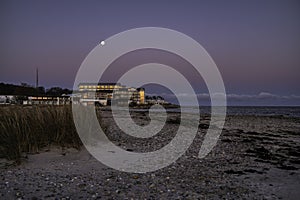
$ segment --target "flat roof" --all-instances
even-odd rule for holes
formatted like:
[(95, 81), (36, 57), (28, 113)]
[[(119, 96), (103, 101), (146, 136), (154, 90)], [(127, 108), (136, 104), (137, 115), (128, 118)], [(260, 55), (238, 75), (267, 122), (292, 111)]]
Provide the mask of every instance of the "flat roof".
[(85, 83), (79, 83), (79, 87), (81, 85), (116, 85), (120, 86), (122, 84), (118, 83), (93, 83), (87, 82)]

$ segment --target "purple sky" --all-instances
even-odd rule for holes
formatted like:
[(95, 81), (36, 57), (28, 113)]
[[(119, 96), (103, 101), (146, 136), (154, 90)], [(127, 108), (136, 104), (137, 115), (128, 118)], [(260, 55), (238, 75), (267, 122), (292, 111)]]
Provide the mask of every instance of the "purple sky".
[[(227, 92), (236, 102), (254, 99), (268, 99), (269, 104), (279, 104), (300, 105), (300, 1), (267, 0), (263, 1), (147, 1), (8, 1), (1, 0), (0, 5), (0, 82), (17, 83), (25, 82), (34, 85), (35, 79), (35, 68), (38, 67), (40, 72), (40, 84), (46, 87), (58, 86), (71, 88), (77, 71), (86, 55), (101, 41), (117, 33), (133, 28), (151, 26), (170, 28), (185, 33), (203, 45), (216, 63), (223, 77)], [(205, 88), (199, 86), (196, 90), (199, 95), (206, 93)], [(129, 65), (134, 57), (122, 59)], [(124, 64), (119, 60), (119, 66)], [(284, 99), (289, 101), (284, 103)]]

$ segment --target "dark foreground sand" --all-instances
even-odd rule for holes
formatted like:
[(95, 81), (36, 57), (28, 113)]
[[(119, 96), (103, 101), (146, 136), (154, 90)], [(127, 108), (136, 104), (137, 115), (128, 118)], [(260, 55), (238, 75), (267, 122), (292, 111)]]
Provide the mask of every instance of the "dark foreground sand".
[[(211, 153), (203, 159), (196, 158), (209, 122), (209, 116), (202, 116), (199, 133), (187, 153), (170, 166), (152, 173), (138, 174), (121, 172), (107, 167), (97, 161), (84, 149), (80, 151), (69, 149), (63, 151), (59, 148), (53, 147), (48, 151), (42, 151), (38, 154), (27, 156), (21, 165), (5, 167), (6, 162), (2, 160), (2, 166), (0, 170), (0, 199), (42, 199), (46, 198), (53, 199), (300, 199), (300, 118), (243, 116), (228, 116), (223, 132), (217, 145)], [(173, 137), (172, 130), (176, 130), (177, 123), (176, 114), (171, 114), (165, 129), (167, 134), (161, 134), (149, 141), (138, 140), (134, 141), (130, 140), (125, 136), (121, 136), (116, 126), (109, 126), (107, 135), (117, 145), (127, 150), (142, 152), (160, 148)], [(143, 113), (133, 113), (133, 117), (137, 123), (144, 123), (147, 116)], [(108, 124), (112, 122), (108, 112), (103, 112), (104, 120)]]

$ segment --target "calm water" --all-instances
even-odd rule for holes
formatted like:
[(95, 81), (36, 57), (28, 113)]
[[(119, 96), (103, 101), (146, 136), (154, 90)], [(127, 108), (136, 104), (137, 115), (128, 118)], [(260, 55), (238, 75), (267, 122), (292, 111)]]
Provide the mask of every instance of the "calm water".
[(300, 107), (228, 107), (228, 109), (227, 113), (230, 114), (234, 115), (238, 114), (243, 115), (260, 115), (267, 116), (280, 115), (288, 117), (288, 116), (293, 117), (300, 117)]
[[(300, 106), (294, 107), (281, 107), (277, 106), (269, 107), (256, 106), (258, 107), (252, 106), (228, 106), (227, 109), (227, 115), (248, 115), (269, 116), (275, 116), (296, 117), (300, 117)], [(182, 108), (183, 112), (191, 113), (195, 113), (197, 111), (195, 107), (184, 107)], [(200, 107), (200, 113), (209, 114), (210, 112), (210, 107), (206, 106), (207, 107)], [(177, 108), (171, 108), (173, 109), (168, 109), (169, 112), (178, 112), (181, 110)], [(137, 109), (135, 110), (142, 111), (146, 111), (146, 109)]]

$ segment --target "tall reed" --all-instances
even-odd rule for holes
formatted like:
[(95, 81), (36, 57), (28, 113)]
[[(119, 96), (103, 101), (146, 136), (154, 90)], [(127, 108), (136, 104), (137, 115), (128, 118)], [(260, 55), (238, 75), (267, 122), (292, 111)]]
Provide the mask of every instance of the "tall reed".
[(19, 161), (23, 152), (33, 153), (37, 153), (43, 148), (50, 145), (59, 145), (63, 147), (72, 147), (79, 148), (82, 144), (80, 139), (76, 131), (73, 121), (71, 108), (70, 104), (65, 106), (8, 106), (0, 107), (0, 157), (10, 160), (15, 160)]

